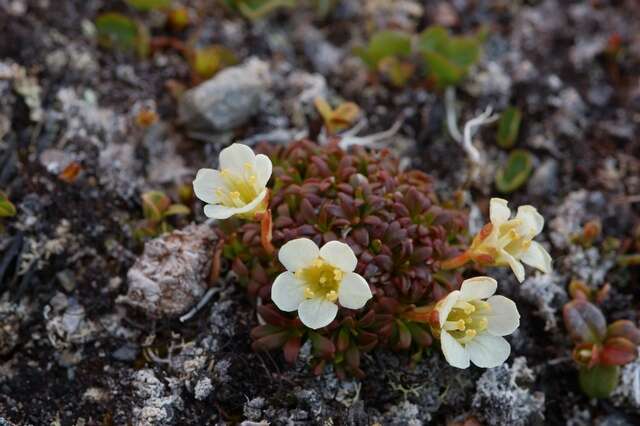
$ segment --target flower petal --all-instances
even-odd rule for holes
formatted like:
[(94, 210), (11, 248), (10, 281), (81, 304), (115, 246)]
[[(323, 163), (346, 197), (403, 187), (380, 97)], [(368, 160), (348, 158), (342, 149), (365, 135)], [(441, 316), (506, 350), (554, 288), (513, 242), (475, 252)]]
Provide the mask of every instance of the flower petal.
[(240, 176), (244, 175), (245, 168), (245, 164), (249, 163), (251, 166), (255, 167), (256, 161), (256, 157), (252, 149), (246, 145), (237, 143), (234, 143), (221, 151), (219, 156), (220, 170), (227, 169)]
[(320, 256), (330, 264), (341, 269), (345, 272), (350, 272), (354, 271), (357, 265), (357, 259), (352, 249), (347, 244), (337, 241), (330, 241), (324, 245), (320, 250)]
[(320, 256), (320, 252), (316, 244), (311, 240), (307, 238), (300, 238), (286, 242), (279, 250), (278, 257), (283, 266), (288, 270), (294, 272), (309, 265)]
[(234, 215), (248, 213), (252, 211), (257, 208), (264, 199), (267, 194), (267, 190), (265, 189), (250, 203), (242, 207), (230, 207), (222, 205), (206, 205), (204, 208), (204, 213), (207, 217), (217, 219), (226, 219)]
[(371, 291), (367, 282), (363, 277), (356, 273), (351, 272), (346, 274), (341, 283), (338, 291), (339, 301), (341, 306), (351, 309), (361, 309), (372, 296)]
[(518, 233), (527, 237), (528, 238), (532, 238), (540, 233), (544, 226), (544, 217), (538, 212), (536, 208), (530, 205), (519, 206), (516, 216), (516, 219), (522, 220), (522, 224), (518, 228)]
[(441, 344), (441, 348), (447, 362), (451, 365), (458, 368), (464, 369), (469, 367), (469, 355), (466, 349), (446, 331), (442, 331), (440, 336)]
[(490, 219), (491, 223), (497, 226), (509, 220), (511, 212), (508, 206), (508, 201), (500, 198), (491, 198), (490, 203)]
[(232, 216), (236, 214), (236, 208), (228, 207), (221, 205), (204, 205), (204, 215), (210, 218), (222, 220), (227, 219)]
[(197, 198), (208, 203), (218, 203), (218, 197), (216, 194), (216, 189), (223, 188), (226, 186), (220, 176), (219, 171), (211, 169), (206, 169), (204, 168), (199, 170), (193, 183), (194, 192)]
[(479, 367), (486, 368), (491, 368), (499, 366), (509, 357), (511, 350), (509, 343), (502, 337), (496, 336), (486, 333), (477, 336), (465, 345), (469, 356), (472, 362)]
[(538, 242), (532, 241), (528, 249), (520, 256), (520, 260), (528, 265), (540, 270), (545, 273), (549, 273), (552, 269), (552, 259), (548, 252)]
[(479, 276), (463, 281), (460, 292), (460, 300), (465, 301), (485, 299), (493, 295), (497, 288), (497, 281), (491, 277), (483, 276)]
[(298, 307), (298, 314), (301, 321), (304, 325), (312, 329), (319, 329), (331, 323), (335, 318), (339, 307), (336, 304), (325, 299), (317, 298), (304, 300)]
[(515, 303), (511, 300), (503, 296), (498, 295), (490, 297), (487, 301), (491, 305), (491, 310), (489, 313), (483, 314), (488, 320), (488, 332), (496, 336), (505, 336), (514, 332), (518, 327), (520, 323), (520, 316)]
[(458, 302), (460, 295), (460, 291), (456, 290), (451, 292), (442, 300), (437, 303), (436, 307), (439, 317), (439, 323), (441, 328), (446, 321), (448, 316), (454, 305)]
[(519, 282), (523, 281), (525, 277), (525, 271), (524, 267), (520, 261), (504, 250), (500, 250), (500, 256), (507, 262), (514, 273)]
[(270, 159), (266, 155), (262, 154), (258, 154), (255, 158), (256, 161), (255, 166), (256, 167), (257, 183), (260, 187), (265, 187), (272, 174), (272, 163)]
[(272, 300), (280, 310), (287, 312), (295, 311), (304, 299), (304, 285), (295, 276), (293, 272), (286, 271), (277, 276), (271, 288), (271, 298)]

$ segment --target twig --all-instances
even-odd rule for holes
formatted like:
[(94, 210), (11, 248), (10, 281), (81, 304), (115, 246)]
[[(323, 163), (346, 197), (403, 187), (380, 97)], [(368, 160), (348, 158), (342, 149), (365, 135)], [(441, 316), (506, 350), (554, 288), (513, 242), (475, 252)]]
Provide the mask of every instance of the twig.
[(488, 106), (483, 113), (468, 121), (464, 126), (463, 147), (469, 156), (472, 162), (477, 164), (481, 162), (481, 157), (480, 153), (472, 143), (472, 138), (475, 130), (481, 126), (495, 122), (498, 118), (498, 115), (493, 115), (492, 107)]
[(179, 319), (182, 323), (189, 320), (205, 305), (206, 305), (214, 294), (219, 291), (219, 288), (209, 288), (202, 298), (195, 307), (191, 309), (188, 313), (180, 317)]
[(447, 86), (445, 93), (445, 100), (446, 120), (449, 133), (452, 138), (458, 143), (462, 143), (462, 135), (459, 130), (457, 124), (457, 115), (455, 107), (456, 97), (455, 90), (455, 86)]
[(394, 123), (392, 127), (385, 131), (361, 137), (357, 136), (351, 136), (343, 137), (339, 143), (339, 144), (342, 149), (346, 149), (353, 145), (366, 146), (376, 147), (378, 143), (393, 136), (398, 132), (403, 122), (399, 120)]
[(498, 116), (492, 114), (492, 107), (489, 106), (479, 115), (466, 122), (464, 126), (463, 134), (461, 134), (457, 124), (457, 116), (455, 106), (456, 98), (454, 86), (448, 86), (445, 92), (445, 104), (447, 127), (450, 135), (456, 142), (460, 143), (470, 159), (475, 164), (481, 164), (481, 156), (479, 150), (472, 144), (472, 138), (477, 128), (483, 125), (493, 123), (498, 119)]

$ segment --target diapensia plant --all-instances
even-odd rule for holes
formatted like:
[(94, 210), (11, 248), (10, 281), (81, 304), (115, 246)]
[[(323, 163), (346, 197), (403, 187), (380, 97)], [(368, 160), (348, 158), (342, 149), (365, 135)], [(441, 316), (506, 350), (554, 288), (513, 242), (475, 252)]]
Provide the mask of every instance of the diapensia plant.
[(284, 146), (260, 145), (257, 154), (249, 147), (235, 143), (220, 152), (219, 170), (201, 169), (194, 183), (195, 194), (206, 203), (205, 216), (222, 220), (218, 227), (225, 244), (221, 253), (257, 307), (257, 325), (251, 333), (255, 350), (283, 350), (286, 361), (294, 362), (304, 341), (309, 341), (312, 348), (312, 367), (318, 373), (330, 362), (338, 375), (363, 376), (360, 354), (382, 347), (410, 353), (413, 363), (421, 360), (436, 339), (447, 361), (457, 368), (467, 368), (471, 363), (484, 368), (499, 366), (510, 356), (510, 346), (504, 338), (519, 326), (519, 313), (514, 302), (495, 293), (499, 284), (491, 277), (480, 276), (463, 280), (464, 267), (471, 262), (484, 266), (511, 266), (520, 281), (524, 276), (523, 262), (545, 272), (551, 269), (550, 255), (532, 239), (539, 234), (545, 221), (533, 206), (521, 206), (513, 219), (504, 199), (491, 199), (491, 220), (468, 246), (466, 216), (452, 204), (438, 200), (430, 177), (419, 171), (400, 171), (398, 161), (387, 150), (370, 150), (356, 146), (347, 153), (334, 142), (322, 147), (306, 140)]

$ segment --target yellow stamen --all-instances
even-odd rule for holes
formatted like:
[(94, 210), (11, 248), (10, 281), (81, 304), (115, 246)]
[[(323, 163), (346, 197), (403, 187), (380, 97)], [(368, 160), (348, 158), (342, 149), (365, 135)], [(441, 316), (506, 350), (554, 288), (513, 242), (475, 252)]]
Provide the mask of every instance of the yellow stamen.
[(339, 269), (327, 263), (320, 258), (312, 262), (310, 266), (301, 269), (295, 272), (296, 277), (305, 284), (304, 294), (305, 298), (323, 298), (331, 302), (335, 302), (338, 298), (338, 292), (343, 276), (343, 272)]
[(459, 309), (463, 310), (466, 315), (468, 315), (475, 311), (476, 308), (471, 304), (467, 302), (462, 301), (458, 301), (453, 307)]
[[(458, 300), (451, 310), (444, 324), (441, 325), (441, 329), (446, 331), (461, 344), (465, 344), (471, 341), (478, 335), (487, 329), (489, 322), (486, 314), (491, 311), (491, 307), (488, 302), (481, 300), (472, 300), (468, 302)], [(434, 330), (438, 332), (441, 330)]]
[(454, 321), (446, 321), (443, 328), (444, 329), (448, 331), (464, 331), (466, 327), (465, 322), (465, 320), (461, 319), (462, 320)]
[(475, 338), (478, 334), (476, 330), (472, 329), (467, 329), (469, 330), (466, 330), (463, 337), (457, 339), (459, 343), (464, 344), (469, 342)]

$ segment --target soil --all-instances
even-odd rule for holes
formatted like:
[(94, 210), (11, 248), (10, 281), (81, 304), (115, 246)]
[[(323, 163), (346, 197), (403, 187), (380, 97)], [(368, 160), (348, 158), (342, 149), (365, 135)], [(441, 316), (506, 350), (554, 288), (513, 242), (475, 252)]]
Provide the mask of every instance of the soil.
[[(104, 425), (303, 424), (387, 425), (422, 424), (513, 424), (640, 425), (640, 362), (624, 367), (621, 384), (610, 399), (590, 400), (580, 390), (561, 311), (571, 279), (580, 278), (595, 290), (609, 283), (611, 291), (601, 307), (608, 319), (640, 320), (639, 266), (617, 266), (616, 256), (640, 252), (640, 9), (634, 0), (559, 1), (339, 1), (327, 17), (319, 17), (310, 6), (281, 11), (253, 23), (209, 0), (183, 0), (193, 19), (185, 31), (167, 30), (162, 12), (139, 13), (118, 0), (0, 0), (0, 188), (17, 207), (17, 217), (0, 219), (5, 231), (0, 233), (0, 425)], [(438, 192), (448, 199), (458, 190), (475, 227), (487, 216), (490, 196), (507, 197), (512, 205), (533, 204), (547, 218), (541, 240), (554, 257), (554, 273), (547, 277), (531, 275), (521, 286), (507, 270), (489, 270), (501, 283), (502, 293), (516, 300), (523, 320), (519, 331), (510, 338), (512, 353), (508, 363), (494, 370), (449, 368), (437, 351), (413, 369), (403, 354), (377, 350), (363, 359), (366, 378), (339, 380), (329, 368), (318, 378), (308, 368), (309, 348), (304, 346), (298, 363), (288, 366), (280, 353), (254, 353), (248, 333), (257, 324), (255, 309), (232, 280), (222, 279), (210, 302), (188, 320), (153, 318), (116, 300), (127, 292), (127, 274), (145, 248), (133, 233), (142, 216), (141, 193), (160, 188), (177, 200), (179, 185), (190, 185), (198, 168), (215, 166), (220, 149), (230, 142), (275, 138), (275, 130), (298, 136), (320, 139), (321, 120), (304, 94), (314, 80), (321, 82), (319, 91), (333, 103), (344, 99), (358, 104), (367, 122), (360, 136), (384, 131), (400, 120), (399, 131), (384, 142), (406, 166), (424, 170), (436, 179)], [(492, 106), (497, 112), (509, 105), (519, 106), (524, 116), (516, 148), (527, 149), (534, 157), (534, 172), (527, 184), (510, 194), (499, 194), (493, 182), (495, 170), (509, 154), (495, 143), (496, 125), (485, 125), (473, 140), (484, 160), (474, 177), (464, 150), (447, 133), (445, 96), (417, 77), (402, 89), (373, 78), (351, 49), (367, 41), (374, 28), (394, 28), (416, 33), (433, 24), (444, 24), (456, 33), (470, 33), (482, 25), (490, 30), (482, 58), (456, 90), (459, 124)], [(222, 44), (234, 51), (241, 63), (254, 56), (267, 63), (271, 81), (260, 93), (259, 112), (232, 129), (194, 134), (178, 115), (178, 103), (170, 87), (192, 88), (199, 83), (179, 49), (158, 46), (147, 58), (99, 47), (95, 40), (94, 18), (105, 11), (119, 11), (146, 24), (156, 42), (162, 38), (199, 45)], [(603, 230), (591, 249), (572, 241), (586, 222), (598, 219)], [(176, 228), (205, 221), (199, 200), (191, 200), (192, 215), (171, 222)], [(158, 122), (143, 129), (134, 120), (143, 106), (157, 111)], [(58, 175), (74, 161), (81, 167), (78, 177), (66, 182)], [(338, 62), (314, 54), (328, 44), (340, 54)], [(613, 237), (620, 245), (612, 252), (604, 249)]]

